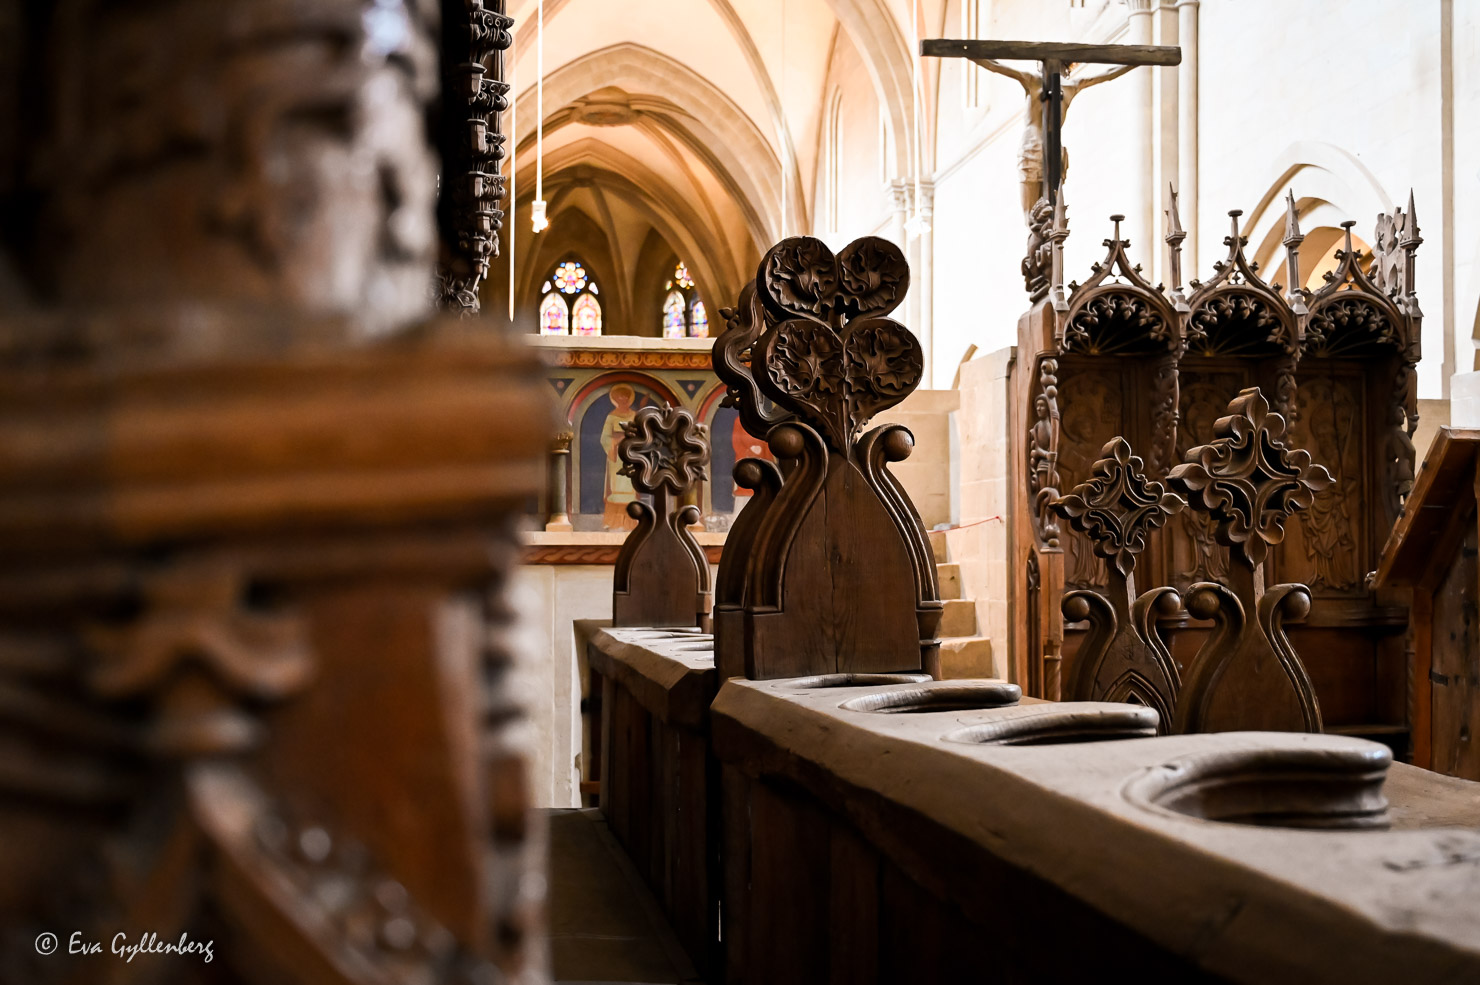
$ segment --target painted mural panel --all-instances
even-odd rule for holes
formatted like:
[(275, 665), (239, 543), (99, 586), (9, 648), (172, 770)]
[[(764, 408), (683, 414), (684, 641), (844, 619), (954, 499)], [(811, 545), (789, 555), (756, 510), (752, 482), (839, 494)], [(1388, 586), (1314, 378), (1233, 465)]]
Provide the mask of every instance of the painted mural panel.
[(580, 529), (629, 530), (636, 524), (626, 513), (627, 505), (638, 498), (628, 478), (618, 474), (621, 466), (616, 449), (623, 435), (622, 428), (645, 406), (666, 406), (669, 402), (654, 389), (641, 383), (624, 381), (605, 386), (586, 402), (579, 426), (579, 446), (577, 461), (579, 484), (578, 513), (572, 522)]

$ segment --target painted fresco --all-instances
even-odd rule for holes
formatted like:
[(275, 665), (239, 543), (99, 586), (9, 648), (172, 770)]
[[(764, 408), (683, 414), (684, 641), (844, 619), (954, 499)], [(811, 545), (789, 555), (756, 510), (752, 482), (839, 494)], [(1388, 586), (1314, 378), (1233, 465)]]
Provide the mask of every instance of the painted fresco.
[(569, 501), (572, 527), (580, 531), (625, 530), (634, 525), (625, 511), (634, 494), (628, 481), (619, 475), (615, 449), (621, 426), (645, 405), (681, 405), (711, 427), (712, 455), (708, 481), (701, 485), (698, 501), (706, 530), (727, 530), (735, 512), (745, 504), (748, 493), (733, 486), (733, 465), (740, 457), (769, 456), (763, 445), (738, 428), (736, 412), (720, 406), (723, 391), (711, 368), (709, 351), (690, 345), (658, 350), (648, 347), (628, 349), (584, 348), (578, 345), (547, 346), (548, 379), (574, 435), (571, 450)]

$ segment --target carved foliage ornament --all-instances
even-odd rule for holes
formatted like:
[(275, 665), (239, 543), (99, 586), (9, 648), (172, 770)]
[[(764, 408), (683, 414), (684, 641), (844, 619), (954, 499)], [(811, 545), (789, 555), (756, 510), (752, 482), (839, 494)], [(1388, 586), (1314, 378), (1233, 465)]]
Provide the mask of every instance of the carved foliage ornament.
[(1130, 445), (1120, 436), (1105, 445), (1090, 477), (1054, 503), (1055, 511), (1067, 519), (1074, 528), (1088, 537), (1097, 556), (1108, 560), (1121, 575), (1129, 575), (1134, 569), (1137, 555), (1146, 549), (1149, 532), (1164, 525), (1169, 518), (1187, 506), (1180, 496), (1167, 490), (1163, 484), (1146, 478), (1141, 458), (1132, 454)]
[(1196, 507), (1211, 514), (1217, 524), (1218, 541), (1231, 549), (1232, 554), (1250, 568), (1262, 565), (1269, 547), (1283, 541), (1285, 520), (1292, 514), (1310, 508), (1317, 494), (1333, 483), (1327, 468), (1313, 463), (1308, 452), (1288, 449), (1280, 439), (1286, 429), (1284, 419), (1270, 411), (1269, 404), (1257, 387), (1243, 390), (1229, 405), (1229, 414), (1215, 422), (1215, 441), (1190, 449), (1187, 461), (1171, 470), (1169, 483), (1186, 494)]
[(504, 14), (505, 0), (462, 0), (466, 29), (445, 32), (455, 50), (444, 51), (444, 130), (441, 147), (444, 160), (444, 182), (439, 210), (443, 234), (443, 254), (438, 273), (439, 305), (468, 315), (479, 310), (478, 289), (498, 251), (498, 237), (504, 214), (498, 206), (504, 195), (505, 177), (498, 172), (505, 154), (505, 137), (500, 131), (499, 118), (509, 107), (509, 84), (502, 80), (503, 52), (511, 46), (513, 19)]
[(735, 307), (722, 309), (720, 313), (727, 326), (712, 348), (713, 368), (727, 389), (721, 405), (736, 409), (746, 432), (763, 440), (771, 427), (791, 419), (792, 414), (761, 392), (752, 370), (752, 357), (754, 348), (766, 326), (765, 314), (752, 283), (745, 286)]
[(1113, 236), (1103, 242), (1108, 251), (1105, 259), (1093, 265), (1091, 278), (1083, 285), (1073, 284), (1067, 312), (1058, 325), (1059, 353), (1078, 352), (1093, 355), (1108, 355), (1127, 350), (1144, 349), (1149, 341), (1159, 347), (1174, 347), (1179, 344), (1176, 313), (1160, 288), (1151, 286), (1141, 274), (1141, 266), (1132, 264), (1126, 251), (1130, 241), (1121, 238), (1119, 225), (1125, 216), (1115, 215)]
[(1187, 328), (1187, 339), (1190, 347), (1204, 355), (1242, 354), (1257, 351), (1263, 344), (1272, 345), (1287, 353), (1295, 353), (1299, 343), (1295, 313), (1279, 293), (1279, 285), (1269, 286), (1258, 274), (1258, 265), (1247, 260), (1244, 251), (1248, 238), (1240, 233), (1238, 222), (1242, 210), (1231, 210), (1231, 233), (1222, 240), (1230, 250), (1227, 259), (1214, 263), (1215, 277), (1204, 283), (1192, 282), (1194, 292), (1189, 301), (1190, 315)]
[(694, 484), (707, 478), (705, 469), (710, 457), (707, 428), (697, 423), (691, 412), (682, 408), (649, 406), (639, 410), (633, 420), (623, 426), (626, 437), (618, 446), (618, 455), (623, 463), (621, 474), (630, 477), (637, 491), (652, 494), (662, 487), (674, 494), (682, 494)]
[(836, 256), (818, 239), (798, 236), (782, 241), (764, 256), (757, 279), (757, 294), (772, 325), (752, 348), (760, 368), (752, 373), (765, 394), (819, 430), (833, 449), (846, 451), (865, 423), (877, 413), (900, 402), (919, 385), (923, 375), (923, 351), (917, 339), (903, 325), (884, 316), (901, 302), (909, 284), (908, 264), (897, 246), (873, 236), (857, 240)]

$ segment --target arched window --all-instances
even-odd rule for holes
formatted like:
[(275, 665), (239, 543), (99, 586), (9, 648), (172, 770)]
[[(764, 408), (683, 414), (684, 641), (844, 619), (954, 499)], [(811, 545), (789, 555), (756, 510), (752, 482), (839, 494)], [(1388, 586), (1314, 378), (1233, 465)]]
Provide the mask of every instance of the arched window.
[(597, 298), (601, 291), (589, 269), (578, 259), (568, 258), (555, 265), (542, 287), (543, 300), (539, 306), (541, 334), (572, 334), (582, 336), (598, 336), (602, 334), (603, 321), (601, 304)]
[(662, 308), (662, 334), (664, 338), (708, 337), (708, 323), (707, 312), (703, 303), (698, 297), (694, 282), (685, 264), (680, 261), (675, 267), (673, 275), (665, 284), (665, 295)]
[(550, 293), (545, 297), (540, 306), (540, 316), (541, 334), (548, 335), (562, 335), (569, 334), (570, 313), (564, 298), (557, 293)]
[(591, 293), (583, 293), (576, 301), (573, 307), (573, 334), (581, 336), (598, 336), (602, 334), (602, 314), (600, 304)]
[(682, 292), (675, 290), (668, 294), (663, 307), (663, 338), (683, 338), (686, 334), (686, 325), (685, 316), (686, 304)]

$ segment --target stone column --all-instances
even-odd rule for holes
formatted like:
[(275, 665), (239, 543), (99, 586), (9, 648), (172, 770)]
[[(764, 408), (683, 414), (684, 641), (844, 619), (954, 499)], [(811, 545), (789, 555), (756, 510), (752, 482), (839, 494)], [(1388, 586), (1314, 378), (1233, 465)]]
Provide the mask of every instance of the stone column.
[(889, 210), (889, 231), (887, 237), (903, 250), (908, 248), (905, 226), (908, 219), (909, 199), (909, 184), (905, 179), (897, 178), (887, 182), (884, 190), (887, 197)]
[[(1160, 200), (1154, 187), (1154, 79), (1151, 68), (1142, 66), (1134, 69), (1125, 77), (1131, 100), (1128, 131), (1132, 142), (1131, 188), (1125, 211), (1128, 221), (1128, 237), (1132, 242), (1132, 253), (1149, 261), (1158, 254), (1157, 243), (1153, 246), (1158, 225), (1155, 220), (1156, 203)], [(1129, 13), (1127, 42), (1136, 45), (1149, 45), (1153, 43), (1153, 28), (1152, 17), (1154, 0), (1128, 0)]]
[(573, 530), (568, 504), (571, 470), (573, 432), (565, 431), (556, 435), (550, 451), (547, 490), (548, 516), (544, 529), (548, 532), (569, 532)]
[(919, 200), (916, 204), (916, 211), (923, 223), (923, 228), (919, 235), (917, 261), (911, 276), (912, 289), (918, 293), (919, 307), (916, 324), (910, 326), (921, 340), (925, 354), (925, 366), (922, 387), (926, 389), (934, 388), (933, 371), (937, 356), (933, 325), (934, 249), (933, 208), (934, 182), (921, 181), (918, 190)]
[(1198, 25), (1200, 0), (1181, 0), (1178, 6), (1179, 24), (1178, 40), (1182, 50), (1182, 64), (1177, 68), (1178, 88), (1178, 188), (1181, 218), (1187, 237), (1182, 268), (1196, 276), (1199, 270), (1198, 123), (1198, 66)]

